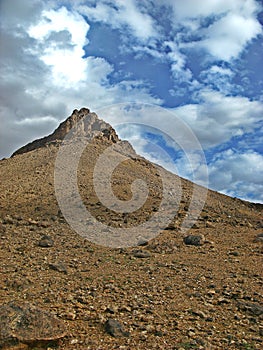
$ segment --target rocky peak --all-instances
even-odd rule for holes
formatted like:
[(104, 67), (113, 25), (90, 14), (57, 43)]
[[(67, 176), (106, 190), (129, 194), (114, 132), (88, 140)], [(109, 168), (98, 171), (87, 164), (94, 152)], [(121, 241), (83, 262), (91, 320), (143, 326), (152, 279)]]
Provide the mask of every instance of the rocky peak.
[(119, 139), (114, 129), (109, 124), (98, 118), (98, 117), (95, 113), (91, 113), (88, 108), (82, 108), (79, 110), (75, 109), (69, 117), (59, 125), (57, 129), (51, 134), (45, 137), (36, 140), (22, 147), (13, 153), (12, 157), (13, 156), (31, 151), (38, 148), (46, 146), (52, 143), (60, 143), (65, 137), (70, 130), (74, 127), (77, 127), (74, 131), (77, 135), (86, 137), (90, 139), (93, 137), (100, 137), (105, 138), (109, 140), (115, 144)]

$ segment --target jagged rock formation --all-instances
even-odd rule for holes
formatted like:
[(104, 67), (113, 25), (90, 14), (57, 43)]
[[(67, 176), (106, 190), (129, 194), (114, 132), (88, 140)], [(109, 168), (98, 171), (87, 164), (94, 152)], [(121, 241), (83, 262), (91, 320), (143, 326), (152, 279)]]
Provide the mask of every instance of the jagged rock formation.
[(43, 147), (52, 143), (60, 143), (65, 137), (72, 128), (75, 127), (74, 134), (76, 133), (80, 136), (84, 136), (88, 138), (97, 137), (103, 137), (115, 143), (119, 140), (118, 136), (115, 131), (111, 126), (111, 125), (98, 118), (98, 117), (95, 113), (91, 113), (89, 109), (85, 108), (81, 108), (80, 110), (75, 109), (71, 115), (65, 121), (61, 123), (55, 131), (50, 135), (36, 140), (22, 147), (13, 153), (12, 157), (16, 155), (24, 153)]

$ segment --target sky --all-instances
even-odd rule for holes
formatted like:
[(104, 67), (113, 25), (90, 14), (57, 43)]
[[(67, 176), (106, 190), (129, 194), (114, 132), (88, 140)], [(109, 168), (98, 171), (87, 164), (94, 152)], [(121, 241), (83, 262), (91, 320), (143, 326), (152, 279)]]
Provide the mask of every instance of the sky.
[[(106, 113), (98, 113), (109, 106), (122, 105), (133, 103), (156, 107), (159, 112), (155, 114), (155, 128), (161, 130), (164, 124), (172, 130), (179, 120), (188, 125), (200, 143), (206, 159), (209, 180), (208, 187), (225, 194), (254, 202), (263, 202), (263, 183), (262, 179), (263, 159), (262, 133), (263, 107), (263, 71), (261, 67), (263, 54), (263, 2), (259, 0), (100, 0), (0, 0), (0, 158), (9, 157), (16, 149), (32, 140), (49, 134), (76, 108), (86, 107), (95, 112), (107, 122), (124, 123), (127, 109), (119, 108), (113, 119)], [(138, 152), (184, 177), (192, 179), (184, 156), (175, 151), (167, 164), (159, 152), (154, 153), (152, 147), (147, 146), (147, 140), (163, 148), (171, 154), (172, 142), (136, 125), (128, 126), (124, 124), (116, 129), (121, 137), (129, 140)], [(202, 166), (197, 156), (191, 171), (196, 173), (196, 177), (202, 184)], [(149, 125), (149, 113), (137, 113), (135, 123)]]

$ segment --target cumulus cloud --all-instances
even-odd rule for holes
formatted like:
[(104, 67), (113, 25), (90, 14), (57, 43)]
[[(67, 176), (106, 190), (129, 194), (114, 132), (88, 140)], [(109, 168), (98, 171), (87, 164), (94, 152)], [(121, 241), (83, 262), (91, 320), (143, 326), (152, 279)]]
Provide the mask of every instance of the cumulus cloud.
[(251, 40), (261, 34), (262, 34), (262, 29), (260, 23), (253, 17), (248, 17), (233, 13), (229, 13), (229, 14), (215, 22), (207, 28), (201, 31), (204, 37), (203, 39), (196, 43), (190, 44), (193, 47), (205, 48), (209, 53), (217, 59), (223, 60), (228, 62), (232, 59), (237, 58)]
[(247, 133), (251, 133), (258, 128), (258, 123), (262, 120), (263, 104), (258, 101), (252, 101), (245, 97), (237, 96), (226, 96), (219, 92), (210, 90), (203, 90), (198, 93), (199, 104), (187, 105), (173, 109), (175, 113), (189, 124), (199, 139), (204, 149), (210, 148), (226, 142), (235, 136), (241, 136)]
[[(257, 16), (261, 9), (260, 3), (253, 0), (240, 1), (236, 0), (231, 1), (225, 0), (205, 0), (200, 2), (193, 0), (179, 1), (165, 0), (158, 0), (157, 4), (165, 6), (170, 6), (172, 15), (172, 24), (173, 30), (170, 32), (173, 37), (172, 45), (170, 45), (172, 51), (168, 56), (171, 62), (171, 72), (175, 79), (175, 84), (177, 84), (181, 77), (191, 80), (192, 74), (189, 64), (189, 49), (191, 55), (205, 55), (204, 62), (212, 64), (220, 60), (230, 63), (234, 60), (238, 59), (250, 43), (263, 33), (262, 28)], [(224, 81), (228, 83), (226, 93), (231, 87), (230, 79), (224, 74)], [(201, 83), (207, 83), (203, 79), (205, 74), (204, 72), (199, 78)]]
[(37, 51), (39, 58), (47, 65), (52, 67), (52, 72), (56, 85), (63, 85), (66, 83), (77, 83), (86, 77), (85, 73), (87, 66), (87, 62), (82, 57), (86, 52), (82, 49), (87, 42), (86, 35), (89, 29), (89, 26), (82, 16), (73, 12), (69, 12), (64, 6), (58, 10), (44, 10), (41, 16), (42, 18), (39, 23), (33, 26), (30, 26), (27, 32), (31, 38), (36, 39), (37, 43), (37, 47), (33, 48), (33, 51)]
[(149, 15), (140, 11), (138, 7), (138, 2), (133, 0), (126, 0), (125, 2), (120, 0), (110, 1), (106, 1), (104, 0), (92, 6), (79, 6), (78, 9), (81, 13), (85, 14), (90, 20), (95, 21), (103, 22), (117, 29), (123, 28), (127, 28), (139, 41), (145, 42), (152, 37), (156, 36), (155, 24), (153, 18)]
[(230, 149), (216, 156), (209, 170), (209, 175), (211, 187), (228, 195), (234, 195), (238, 192), (240, 197), (246, 200), (251, 200), (256, 199), (256, 201), (263, 203), (263, 186), (261, 181), (263, 164), (263, 156), (259, 153), (250, 151), (246, 153)]

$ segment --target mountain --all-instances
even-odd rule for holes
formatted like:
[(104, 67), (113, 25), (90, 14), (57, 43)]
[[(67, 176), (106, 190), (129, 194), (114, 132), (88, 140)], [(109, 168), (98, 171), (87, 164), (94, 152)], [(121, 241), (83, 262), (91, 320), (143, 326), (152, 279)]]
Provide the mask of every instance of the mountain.
[[(205, 189), (177, 176), (136, 154), (129, 142), (120, 140), (114, 129), (87, 108), (74, 111), (51, 135), (35, 141), (19, 149), (8, 159), (0, 160), (0, 231), (1, 235), (0, 322), (0, 348), (5, 349), (229, 349), (262, 349), (263, 321), (262, 293), (263, 280), (262, 269), (262, 205), (250, 203)], [(143, 184), (142, 179), (148, 186), (147, 192)], [(117, 200), (112, 204), (113, 197)]]

